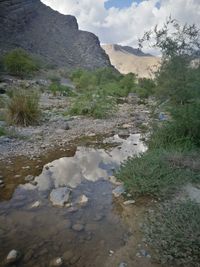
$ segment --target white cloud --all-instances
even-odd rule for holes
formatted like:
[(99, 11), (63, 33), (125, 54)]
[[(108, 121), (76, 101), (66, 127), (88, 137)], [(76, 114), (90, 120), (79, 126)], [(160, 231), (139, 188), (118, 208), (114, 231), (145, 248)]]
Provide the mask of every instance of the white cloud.
[[(200, 0), (145, 0), (138, 4), (133, 0), (132, 6), (123, 9), (111, 8), (107, 10), (104, 5), (107, 0), (42, 0), (42, 2), (63, 14), (70, 14), (76, 16), (80, 29), (90, 31), (96, 34), (102, 43), (117, 43), (125, 45), (137, 46), (137, 40), (142, 36), (144, 32), (150, 29), (157, 24), (162, 24), (169, 15), (183, 23), (196, 23), (200, 28)], [(161, 4), (159, 9), (157, 3)]]

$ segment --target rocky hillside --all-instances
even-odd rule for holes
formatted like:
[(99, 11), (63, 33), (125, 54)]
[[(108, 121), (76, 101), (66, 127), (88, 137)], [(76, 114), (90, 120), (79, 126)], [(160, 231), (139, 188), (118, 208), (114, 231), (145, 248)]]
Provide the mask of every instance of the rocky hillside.
[(98, 39), (94, 34), (79, 30), (77, 22), (75, 17), (67, 15), (62, 15), (41, 3), (40, 0), (0, 0), (0, 54), (17, 47), (22, 47), (30, 52), (38, 55), (48, 63), (71, 68), (83, 68), (92, 69), (94, 68), (110, 66), (109, 58), (101, 47)]
[(141, 50), (132, 48), (133, 47), (126, 46), (122, 46), (114, 44), (110, 44), (108, 45), (102, 45), (103, 48), (109, 56), (111, 62), (115, 67), (117, 69), (122, 73), (124, 74), (131, 73), (129, 72), (135, 73), (140, 77), (144, 77), (148, 78), (152, 76), (152, 71), (157, 69), (157, 68), (159, 64), (160, 60), (158, 57), (152, 56), (153, 55), (143, 53)]

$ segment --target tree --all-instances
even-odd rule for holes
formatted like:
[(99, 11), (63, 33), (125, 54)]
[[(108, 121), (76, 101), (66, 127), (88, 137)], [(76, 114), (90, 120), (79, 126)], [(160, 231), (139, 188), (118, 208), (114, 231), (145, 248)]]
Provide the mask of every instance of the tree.
[(161, 65), (156, 74), (157, 92), (161, 100), (167, 98), (175, 105), (189, 102), (200, 94), (200, 80), (198, 74), (200, 71), (199, 63), (196, 68), (191, 68), (191, 62), (200, 56), (200, 31), (196, 25), (190, 25), (186, 24), (182, 26), (175, 20), (170, 17), (169, 18), (160, 30), (157, 26), (151, 31), (145, 33), (142, 39), (138, 40), (141, 48), (144, 42), (152, 43), (151, 47), (160, 49), (162, 56), (162, 60)]

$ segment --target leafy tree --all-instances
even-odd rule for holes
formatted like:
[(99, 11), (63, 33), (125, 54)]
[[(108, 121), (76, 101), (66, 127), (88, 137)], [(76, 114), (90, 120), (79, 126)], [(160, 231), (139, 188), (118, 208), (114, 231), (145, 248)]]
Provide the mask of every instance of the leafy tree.
[(145, 41), (152, 43), (151, 47), (160, 49), (162, 56), (162, 62), (160, 67), (156, 75), (156, 80), (158, 92), (158, 96), (162, 99), (168, 98), (174, 105), (187, 103), (189, 101), (199, 95), (200, 81), (198, 74), (200, 72), (200, 68), (197, 63), (197, 68), (191, 68), (191, 62), (200, 55), (200, 32), (196, 25), (190, 25), (186, 24), (182, 26), (175, 20), (170, 17), (160, 30), (157, 26), (151, 31), (145, 33), (143, 38), (140, 41), (140, 48)]

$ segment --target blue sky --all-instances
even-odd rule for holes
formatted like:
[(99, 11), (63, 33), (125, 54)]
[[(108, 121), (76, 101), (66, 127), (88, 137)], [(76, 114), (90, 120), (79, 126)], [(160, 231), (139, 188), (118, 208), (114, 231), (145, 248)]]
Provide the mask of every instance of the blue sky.
[(105, 3), (105, 7), (108, 9), (112, 7), (121, 8), (125, 8), (131, 6), (132, 3), (135, 2), (139, 3), (142, 1), (140, 0), (109, 0), (109, 1)]

